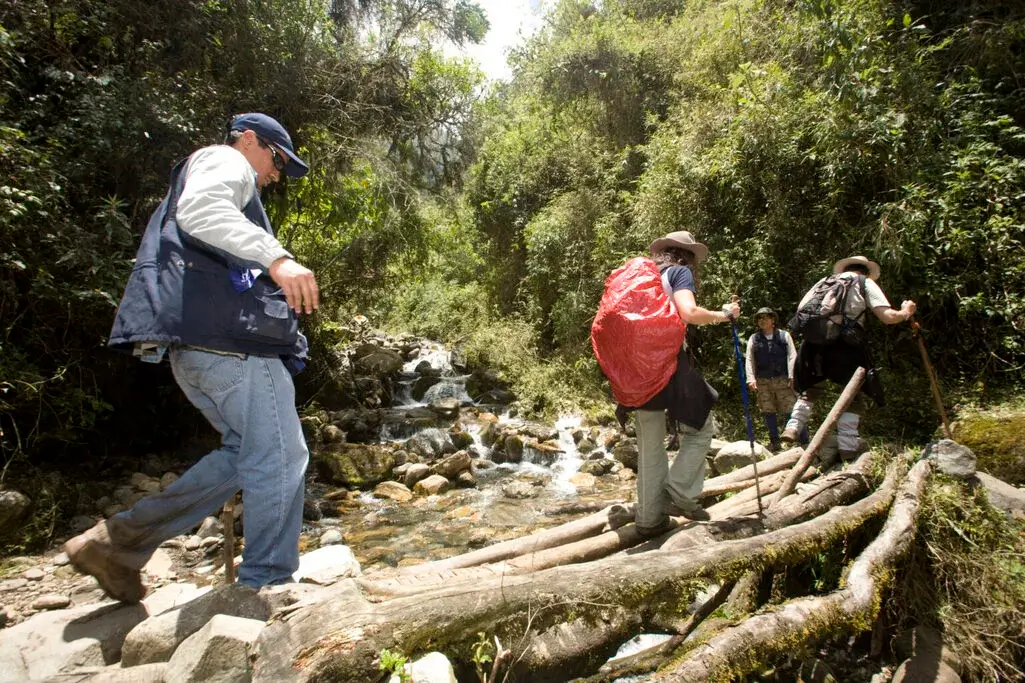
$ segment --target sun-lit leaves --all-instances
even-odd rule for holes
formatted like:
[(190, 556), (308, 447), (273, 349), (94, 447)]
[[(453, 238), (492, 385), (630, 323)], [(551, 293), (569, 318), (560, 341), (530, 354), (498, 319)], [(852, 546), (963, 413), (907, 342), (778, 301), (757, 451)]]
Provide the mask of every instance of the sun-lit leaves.
[[(656, 0), (619, 0), (601, 3), (566, 0), (557, 4), (541, 33), (513, 55), (514, 77), (482, 114), (483, 143), (466, 193), (492, 269), (484, 275), (502, 311), (524, 315), (543, 332), (540, 340), (558, 352), (587, 353), (581, 344), (605, 274), (625, 256), (643, 251), (651, 238), (679, 228), (693, 230), (713, 251), (703, 270), (699, 300), (713, 306), (730, 293), (741, 293), (748, 309), (770, 304), (787, 316), (803, 293), (837, 258), (863, 252), (883, 264), (882, 286), (892, 301), (916, 298), (924, 326), (942, 330), (946, 340), (932, 355), (950, 378), (977, 375), (1021, 379), (1025, 366), (1020, 333), (1025, 329), (1022, 303), (1025, 226), (1025, 135), (1021, 131), (1022, 91), (1016, 82), (1025, 66), (1019, 44), (1025, 21), (1005, 3), (936, 10), (881, 2), (707, 0), (669, 6)], [(921, 368), (900, 359), (909, 349), (897, 329), (873, 329), (878, 357), (916, 382)], [(729, 367), (731, 348), (713, 343), (705, 365)], [(977, 10), (991, 19), (969, 20)]]

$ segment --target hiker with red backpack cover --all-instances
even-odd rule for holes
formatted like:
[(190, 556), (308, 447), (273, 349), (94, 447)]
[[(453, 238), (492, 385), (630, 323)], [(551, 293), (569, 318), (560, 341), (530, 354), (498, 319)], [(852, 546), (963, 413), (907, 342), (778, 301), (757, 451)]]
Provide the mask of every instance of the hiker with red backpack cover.
[(894, 309), (877, 283), (880, 273), (879, 265), (863, 256), (857, 255), (835, 262), (832, 274), (820, 280), (806, 293), (789, 325), (793, 333), (803, 339), (797, 355), (794, 380), (799, 396), (781, 437), (783, 443), (792, 444), (807, 424), (815, 400), (823, 395), (822, 383), (827, 380), (845, 386), (860, 366), (870, 370), (865, 383), (847, 411), (842, 413), (837, 422), (837, 446), (841, 459), (851, 459), (863, 450), (858, 431), (861, 415), (868, 406), (866, 397), (883, 406), (882, 387), (873, 368), (865, 331), (865, 320), (869, 310), (883, 323), (889, 325), (907, 321), (916, 311), (916, 303), (910, 300), (903, 301), (899, 310)]
[[(605, 292), (592, 328), (592, 345), (600, 365), (610, 381), (620, 414), (625, 410), (635, 411), (639, 454), (635, 519), (636, 530), (644, 537), (657, 537), (670, 528), (669, 515), (681, 515), (693, 520), (707, 521), (710, 515), (696, 502), (703, 486), (706, 456), (715, 429), (711, 411), (719, 396), (697, 370), (689, 356), (685, 342), (686, 326), (728, 322), (740, 316), (740, 304), (731, 301), (716, 312), (696, 305), (696, 265), (705, 259), (709, 250), (686, 231), (676, 231), (658, 239), (650, 245), (651, 259), (633, 258), (607, 278)], [(667, 412), (685, 428), (677, 455), (670, 469), (665, 445)]]

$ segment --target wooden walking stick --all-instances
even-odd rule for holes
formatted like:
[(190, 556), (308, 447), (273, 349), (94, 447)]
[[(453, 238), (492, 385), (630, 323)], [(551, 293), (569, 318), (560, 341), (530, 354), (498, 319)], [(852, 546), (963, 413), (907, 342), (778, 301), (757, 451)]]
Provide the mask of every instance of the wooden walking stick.
[(791, 493), (805, 471), (809, 466), (840, 416), (847, 408), (853, 400), (865, 379), (867, 374), (866, 368), (860, 366), (851, 378), (836, 403), (818, 429), (804, 454), (794, 466), (781, 486), (773, 500), (773, 504), (777, 503)]
[(233, 494), (224, 504), (221, 514), (221, 521), (223, 529), (223, 536), (224, 540), (223, 551), (223, 555), (225, 570), (225, 583), (234, 583), (235, 579), (234, 560), (234, 513), (237, 494)]
[(949, 423), (933, 368), (928, 356), (921, 334), (920, 335), (921, 328), (919, 323), (912, 319), (908, 319), (912, 329), (912, 335), (917, 341), (918, 346), (927, 375), (930, 382), (932, 393), (942, 420), (945, 437), (952, 440), (952, 433), (950, 429)]

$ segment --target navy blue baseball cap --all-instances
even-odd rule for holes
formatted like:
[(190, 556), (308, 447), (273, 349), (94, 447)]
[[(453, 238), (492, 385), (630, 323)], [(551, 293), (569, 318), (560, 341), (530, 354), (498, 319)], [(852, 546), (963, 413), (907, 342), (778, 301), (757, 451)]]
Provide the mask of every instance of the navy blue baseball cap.
[(290, 136), (283, 126), (273, 118), (263, 113), (245, 113), (234, 116), (231, 120), (229, 130), (234, 131), (252, 130), (257, 136), (281, 149), (289, 159), (284, 171), (289, 177), (298, 178), (302, 177), (308, 173), (310, 167), (295, 154)]

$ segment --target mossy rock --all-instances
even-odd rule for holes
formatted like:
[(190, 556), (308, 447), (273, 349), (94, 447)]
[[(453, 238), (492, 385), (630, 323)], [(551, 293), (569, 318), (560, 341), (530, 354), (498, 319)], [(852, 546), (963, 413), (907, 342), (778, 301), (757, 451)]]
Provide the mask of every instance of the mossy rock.
[(395, 457), (393, 453), (382, 446), (367, 444), (339, 444), (330, 450), (314, 453), (312, 459), (321, 480), (327, 483), (351, 488), (370, 489), (388, 478), (392, 469), (395, 465)]
[(1025, 413), (1019, 413), (996, 415), (985, 414), (969, 415), (958, 420), (952, 427), (954, 439), (971, 449), (977, 457), (978, 469), (986, 472), (1014, 486), (1025, 486), (1025, 439), (1021, 438), (1025, 431)]

